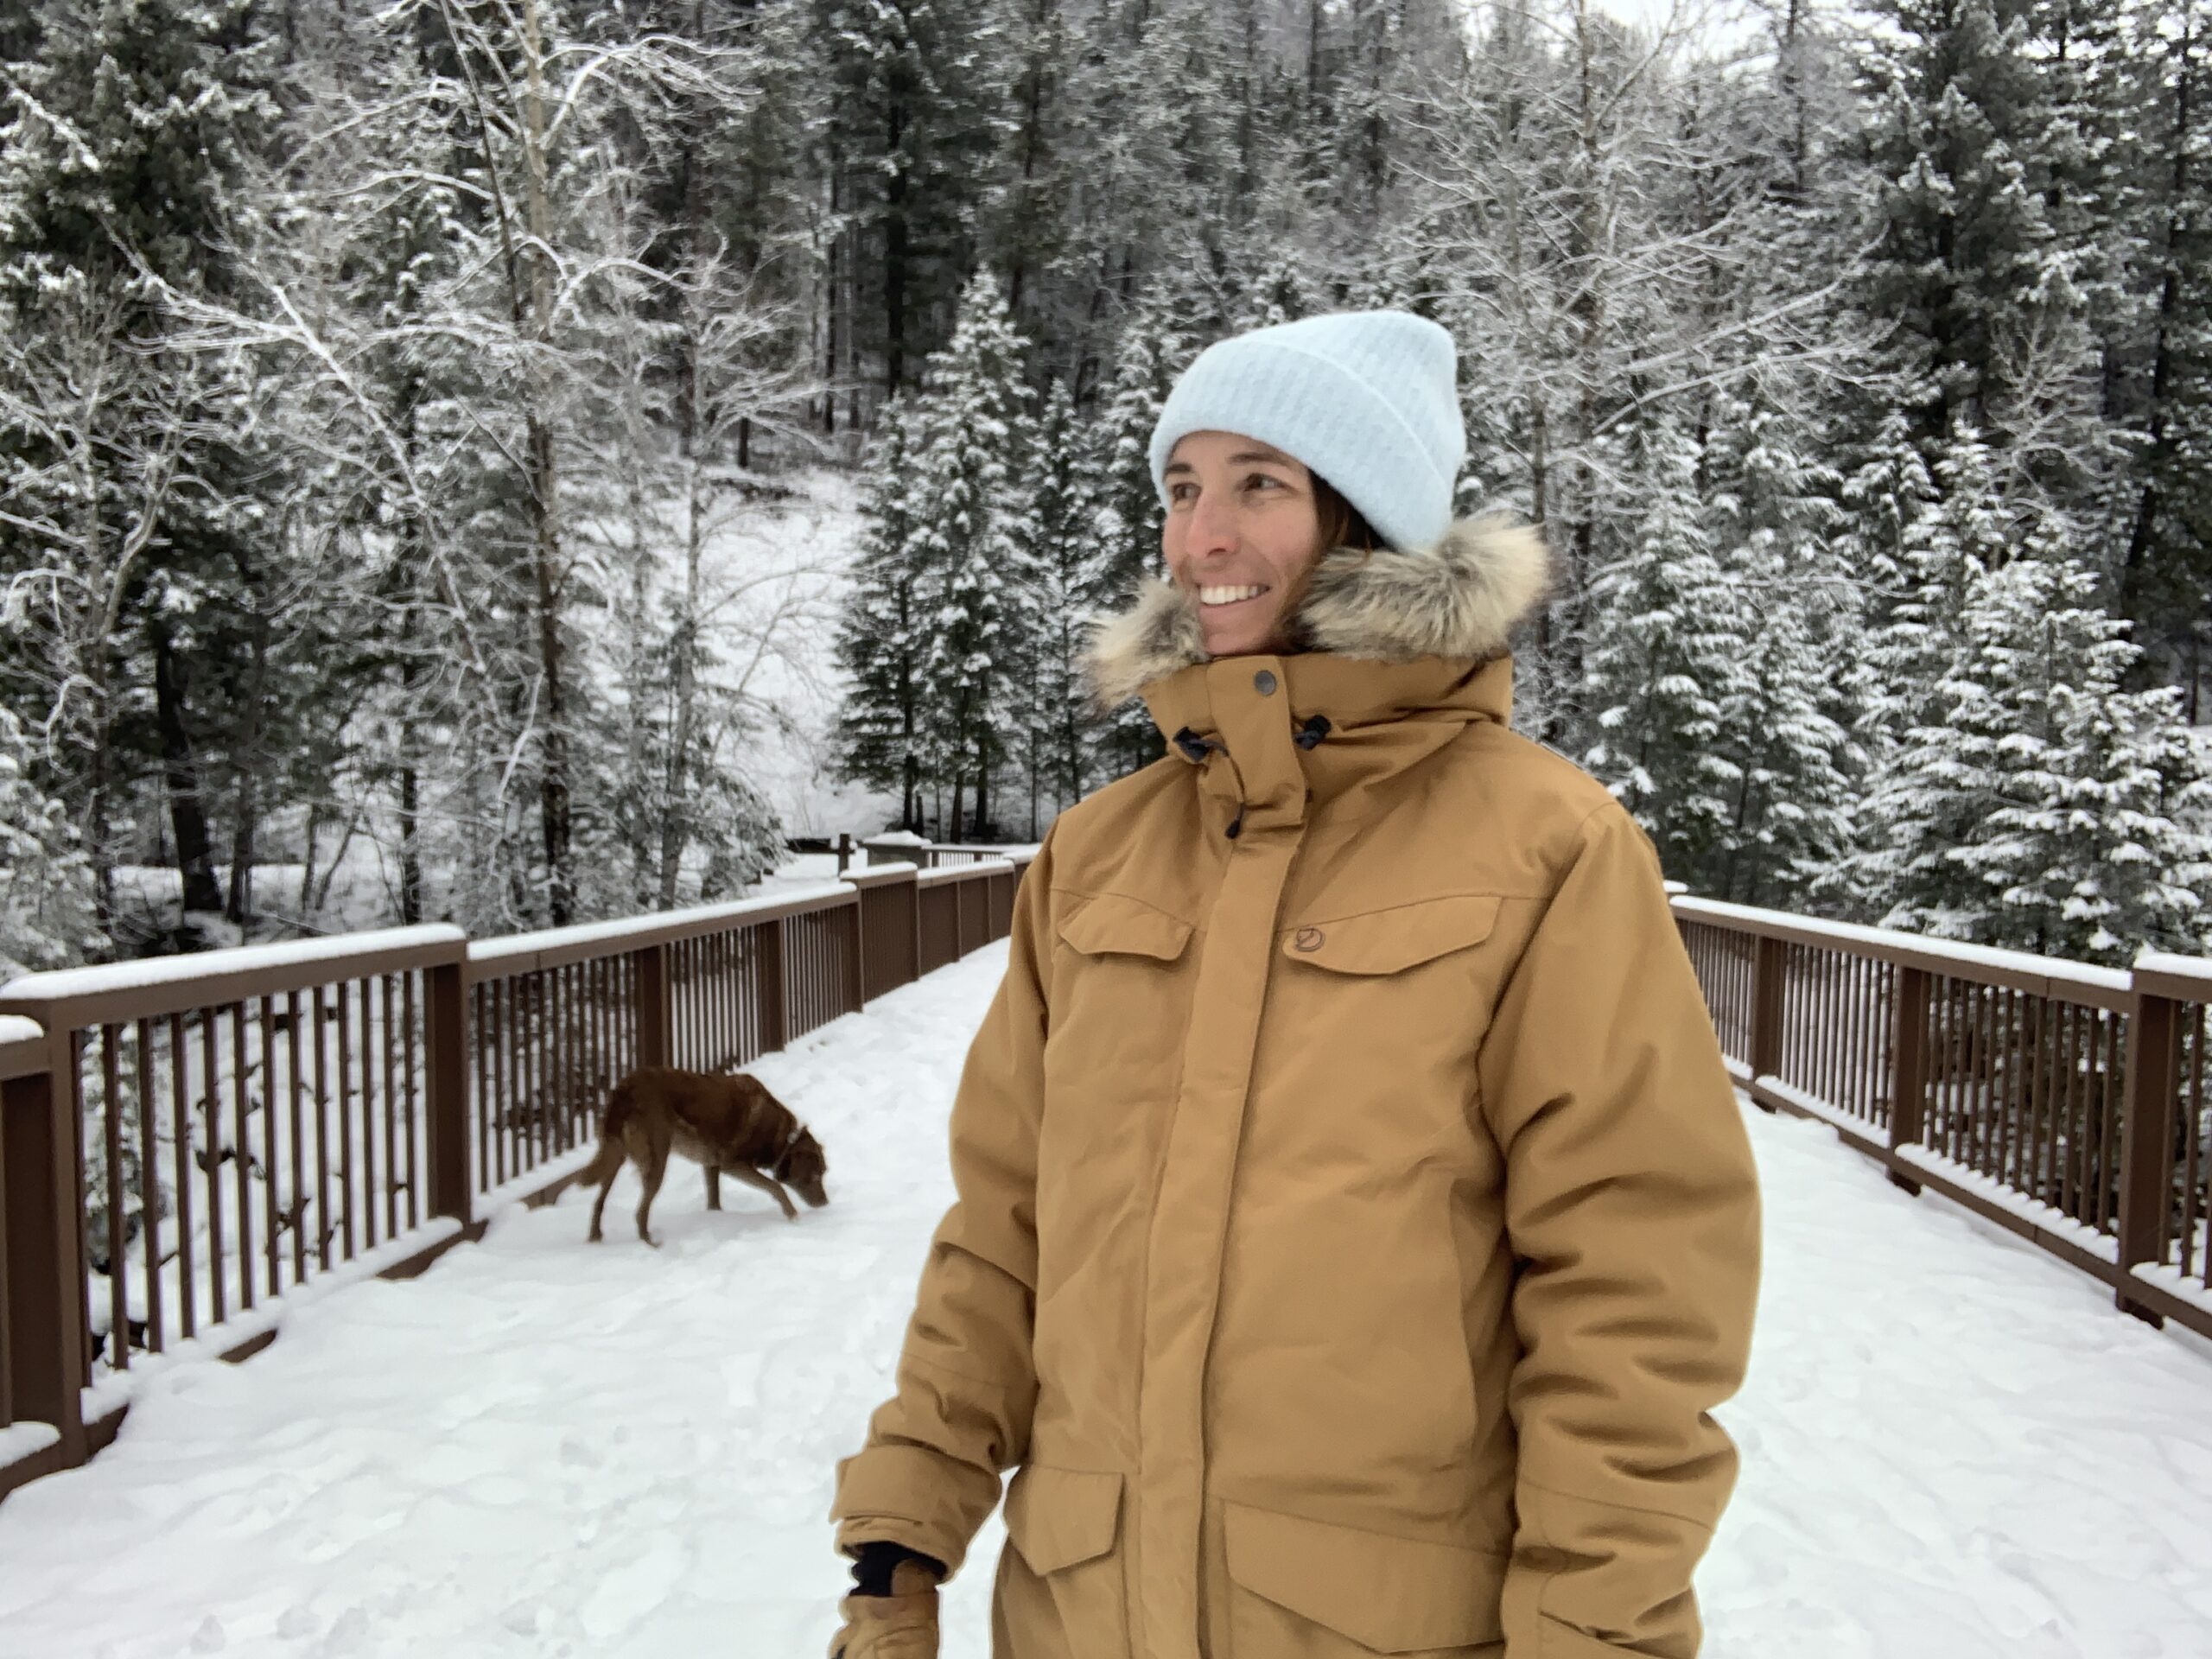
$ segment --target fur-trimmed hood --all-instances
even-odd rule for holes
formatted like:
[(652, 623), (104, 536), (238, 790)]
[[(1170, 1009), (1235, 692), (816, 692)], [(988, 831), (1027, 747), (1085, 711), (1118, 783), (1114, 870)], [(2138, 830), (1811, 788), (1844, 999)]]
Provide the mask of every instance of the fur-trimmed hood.
[[(1503, 654), (1511, 629), (1542, 597), (1550, 578), (1550, 558), (1536, 530), (1499, 513), (1455, 519), (1433, 545), (1409, 550), (1334, 548), (1319, 560), (1290, 631), (1297, 649), (1396, 663), (1432, 656), (1484, 662)], [(1207, 659), (1196, 596), (1165, 577), (1147, 577), (1127, 608), (1100, 624), (1083, 659), (1085, 675), (1099, 708), (1114, 709), (1165, 676)]]

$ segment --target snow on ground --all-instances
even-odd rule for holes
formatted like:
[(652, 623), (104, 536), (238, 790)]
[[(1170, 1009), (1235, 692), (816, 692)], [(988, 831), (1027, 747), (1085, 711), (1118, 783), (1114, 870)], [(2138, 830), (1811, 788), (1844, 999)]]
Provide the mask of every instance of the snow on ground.
[[(416, 1282), (353, 1285), (289, 1314), (276, 1345), (243, 1366), (179, 1366), (149, 1381), (115, 1447), (88, 1468), (35, 1484), (0, 1504), (0, 1626), (10, 1659), (165, 1659), (188, 1654), (778, 1659), (824, 1650), (843, 1577), (824, 1517), (834, 1469), (885, 1392), (928, 1234), (949, 1198), (942, 1125), (968, 1039), (1006, 961), (1001, 943), (819, 1031), (758, 1069), (810, 1119), (830, 1150), (830, 1207), (786, 1224), (764, 1197), (727, 1183), (723, 1212), (707, 1213), (696, 1171), (679, 1164), (656, 1206), (657, 1252), (628, 1235), (632, 1177), (617, 1185), (605, 1245), (584, 1244), (588, 1194), (500, 1216), (482, 1245), (454, 1250)], [(1752, 1376), (1724, 1417), (1745, 1452), (1740, 1486), (1700, 1577), (1712, 1659), (2206, 1659), (2212, 1640), (2212, 1351), (2118, 1316), (2094, 1283), (1953, 1209), (1899, 1192), (1821, 1126), (1749, 1113), (1765, 1180), (1768, 1259)], [(945, 1659), (984, 1659), (995, 1518), (947, 1595)]]

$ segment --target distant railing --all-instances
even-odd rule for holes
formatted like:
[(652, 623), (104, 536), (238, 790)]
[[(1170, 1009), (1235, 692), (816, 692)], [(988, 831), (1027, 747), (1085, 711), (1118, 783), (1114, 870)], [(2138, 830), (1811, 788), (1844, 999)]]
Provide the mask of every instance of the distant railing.
[(1758, 1104), (1826, 1121), (1910, 1192), (1929, 1186), (2111, 1285), (2119, 1306), (2154, 1321), (2166, 1317), (2212, 1337), (2212, 1256), (2206, 1235), (2212, 1192), (2212, 1125), (2203, 1087), (2212, 963), (2146, 953), (2131, 972), (1677, 896), (1673, 908), (1732, 1067)]
[[(1023, 859), (1033, 850), (1029, 844), (940, 843), (899, 834), (866, 838), (859, 842), (870, 866), (897, 862), (915, 862), (925, 869), (953, 868), (1008, 858)], [(844, 837), (840, 837), (841, 855), (845, 855)]]
[(639, 1064), (729, 1071), (1007, 932), (1026, 851), (952, 869), (881, 864), (810, 889), (660, 915), (473, 943), (454, 927), (426, 926), (31, 976), (0, 988), (0, 1494), (40, 1473), (79, 1462), (111, 1438), (128, 1398), (132, 1362), (185, 1351), (239, 1357), (270, 1339), (285, 1297), (332, 1274), (415, 1272), (507, 1201), (545, 1197), (588, 1160), (599, 1109), (613, 1081)]

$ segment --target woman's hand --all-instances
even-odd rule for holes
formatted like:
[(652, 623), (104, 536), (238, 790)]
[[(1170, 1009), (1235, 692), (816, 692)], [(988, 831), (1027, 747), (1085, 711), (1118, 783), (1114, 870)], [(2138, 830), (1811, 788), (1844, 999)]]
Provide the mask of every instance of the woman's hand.
[(889, 1595), (848, 1594), (839, 1605), (845, 1621), (830, 1645), (829, 1659), (935, 1659), (938, 1650), (936, 1575), (914, 1561), (901, 1561), (893, 1569)]

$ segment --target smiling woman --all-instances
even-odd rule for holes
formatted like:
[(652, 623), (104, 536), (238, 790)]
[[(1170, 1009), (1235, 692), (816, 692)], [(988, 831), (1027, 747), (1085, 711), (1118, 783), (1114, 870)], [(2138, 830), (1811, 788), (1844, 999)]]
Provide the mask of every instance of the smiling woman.
[(1433, 321), (1384, 309), (1314, 316), (1217, 341), (1177, 381), (1150, 439), (1167, 577), (1148, 577), (1095, 636), (1085, 666), (1103, 707), (1140, 696), (1170, 750), (1059, 814), (1016, 891), (1006, 976), (970, 1050), (951, 1116), (950, 1160), (959, 1195), (932, 1241), (892, 1395), (840, 1471), (833, 1515), (856, 1573), (836, 1659), (934, 1659), (938, 1592), (1003, 1491), (1007, 1537), (993, 1589), (993, 1659), (1693, 1658), (1700, 1637), (1691, 1576), (1732, 1484), (1735, 1451), (1708, 1414), (1744, 1375), (1758, 1252), (1758, 1195), (1743, 1121), (1648, 837), (1599, 781), (1510, 728), (1510, 632), (1541, 601), (1548, 559), (1531, 526), (1452, 512), (1465, 443), (1452, 337)]

